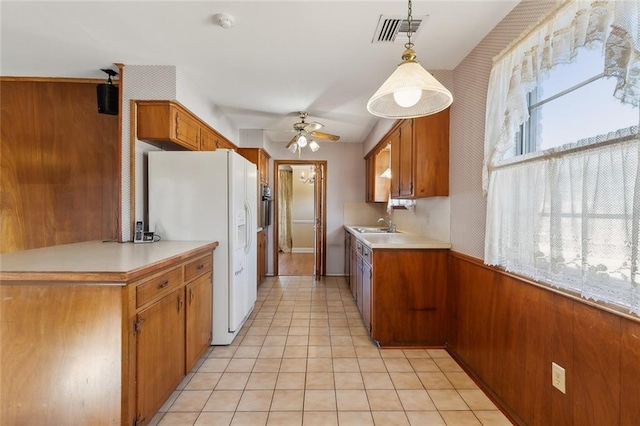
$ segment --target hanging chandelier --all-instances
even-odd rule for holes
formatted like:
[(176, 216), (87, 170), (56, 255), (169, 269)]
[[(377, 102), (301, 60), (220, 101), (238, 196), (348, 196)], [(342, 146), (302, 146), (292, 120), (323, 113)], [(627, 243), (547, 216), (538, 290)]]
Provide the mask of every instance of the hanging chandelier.
[(300, 181), (303, 183), (314, 184), (315, 182), (315, 175), (316, 175), (315, 171), (315, 167), (311, 166), (308, 176), (305, 177), (305, 175), (304, 171), (301, 172), (300, 177)]
[(404, 46), (405, 50), (402, 56), (402, 61), (391, 75), (374, 94), (367, 103), (367, 110), (372, 114), (379, 117), (395, 119), (412, 118), (434, 114), (444, 110), (452, 104), (453, 100), (452, 94), (434, 77), (422, 67), (416, 59), (416, 55), (411, 41), (412, 31), (412, 1), (408, 0), (408, 29), (407, 33), (408, 41)]

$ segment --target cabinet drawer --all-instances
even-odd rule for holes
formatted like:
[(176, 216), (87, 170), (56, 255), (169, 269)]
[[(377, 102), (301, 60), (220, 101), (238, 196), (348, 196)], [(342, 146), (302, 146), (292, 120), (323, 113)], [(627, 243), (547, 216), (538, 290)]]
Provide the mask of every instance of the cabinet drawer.
[(136, 307), (138, 308), (157, 297), (166, 293), (168, 293), (177, 288), (182, 284), (182, 272), (180, 268), (174, 268), (166, 273), (151, 279), (137, 286), (136, 291)]
[(371, 249), (364, 245), (362, 247), (362, 256), (364, 261), (371, 265), (372, 261), (372, 254)]
[(197, 277), (203, 274), (212, 270), (212, 255), (207, 255), (194, 260), (184, 265), (184, 272), (185, 282), (188, 282)]

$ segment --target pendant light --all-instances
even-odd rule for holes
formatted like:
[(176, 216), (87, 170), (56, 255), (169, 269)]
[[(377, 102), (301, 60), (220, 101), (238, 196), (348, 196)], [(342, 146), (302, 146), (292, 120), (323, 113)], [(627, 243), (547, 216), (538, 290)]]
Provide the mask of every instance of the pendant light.
[(412, 118), (434, 114), (444, 110), (452, 104), (453, 100), (452, 94), (434, 77), (422, 67), (416, 59), (416, 55), (411, 41), (412, 29), (412, 1), (408, 0), (408, 29), (407, 33), (408, 41), (405, 45), (405, 50), (402, 56), (402, 61), (391, 75), (374, 94), (367, 103), (367, 110), (372, 114), (379, 117), (394, 119)]

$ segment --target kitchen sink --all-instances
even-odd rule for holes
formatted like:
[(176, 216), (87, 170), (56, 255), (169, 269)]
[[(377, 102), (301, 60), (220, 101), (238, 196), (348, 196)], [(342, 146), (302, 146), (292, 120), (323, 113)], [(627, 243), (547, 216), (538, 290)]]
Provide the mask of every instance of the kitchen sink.
[(397, 233), (397, 231), (392, 231), (387, 228), (367, 227), (354, 227), (353, 230), (359, 233), (379, 233), (377, 234), (384, 233)]

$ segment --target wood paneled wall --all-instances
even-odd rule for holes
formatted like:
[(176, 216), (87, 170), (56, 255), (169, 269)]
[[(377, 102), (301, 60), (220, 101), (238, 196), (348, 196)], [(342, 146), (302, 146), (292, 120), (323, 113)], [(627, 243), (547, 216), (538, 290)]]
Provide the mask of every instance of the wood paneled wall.
[[(449, 349), (494, 396), (505, 404), (516, 419), (527, 425), (598, 425), (637, 425), (640, 418), (640, 322), (592, 306), (588, 304), (534, 285), (510, 275), (483, 265), (482, 261), (452, 252), (449, 266), (451, 315)], [(551, 365), (552, 361), (566, 369), (566, 395), (553, 388), (551, 382)]]
[(0, 252), (5, 253), (82, 241), (104, 239), (117, 239), (119, 208), (119, 165), (118, 116), (106, 115), (97, 113), (96, 82), (34, 81), (2, 79), (1, 83), (0, 200)]

